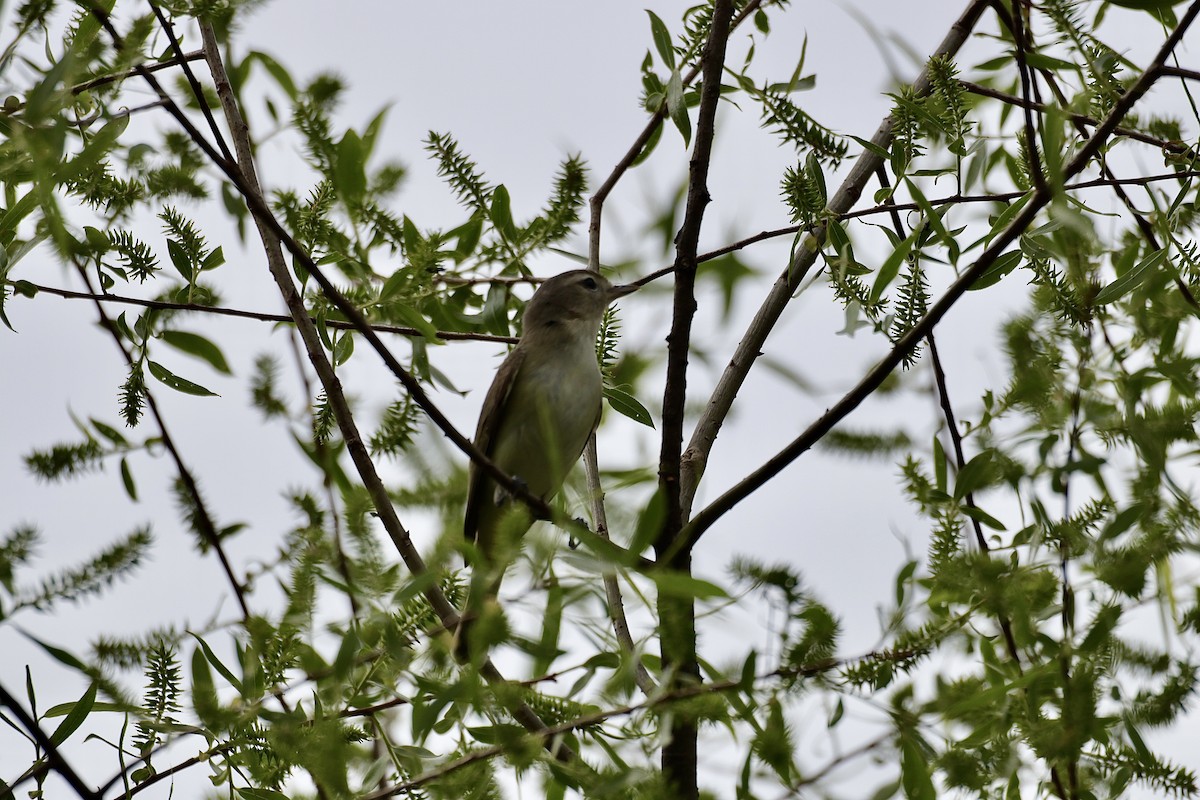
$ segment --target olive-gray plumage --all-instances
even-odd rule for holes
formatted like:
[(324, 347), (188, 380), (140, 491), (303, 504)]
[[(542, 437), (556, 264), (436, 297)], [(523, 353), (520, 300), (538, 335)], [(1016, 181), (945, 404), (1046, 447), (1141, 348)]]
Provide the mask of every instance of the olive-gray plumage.
[[(526, 305), (520, 341), (500, 367), (485, 398), (474, 443), (507, 474), (522, 482), (532, 494), (548, 501), (557, 493), (600, 419), (602, 382), (594, 347), (604, 312), (610, 302), (635, 290), (637, 286), (614, 286), (600, 274), (583, 269), (562, 273), (545, 281)], [(502, 570), (504, 565), (496, 563), (497, 527), (513, 505), (507, 493), (472, 462), (464, 526), (465, 537), (474, 543), (492, 568)], [(505, 523), (509, 535), (522, 535), (532, 521), (527, 515), (523, 520)], [(500, 573), (494, 576), (492, 592), (498, 588)]]

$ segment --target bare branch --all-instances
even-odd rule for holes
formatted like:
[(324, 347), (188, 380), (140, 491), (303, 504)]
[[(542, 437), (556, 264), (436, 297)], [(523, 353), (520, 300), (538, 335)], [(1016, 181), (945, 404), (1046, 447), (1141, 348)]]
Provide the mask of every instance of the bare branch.
[[(1049, 190), (1044, 188), (1032, 192), (1030, 199), (1005, 230), (999, 233), (976, 261), (955, 281), (921, 321), (899, 340), (889, 353), (867, 373), (857, 385), (789, 445), (699, 513), (686, 528), (688, 543), (694, 543), (716, 520), (811, 447), (874, 391), (919, 341), (931, 331), (963, 294), (1026, 228), (1051, 198)], [(1162, 65), (1200, 11), (1200, 0), (1194, 0), (1149, 66), (1126, 92), (1064, 170), (1064, 177), (1073, 177), (1083, 170), (1098, 153), (1119, 123), (1162, 73)]]
[[(766, 340), (794, 293), (814, 263), (826, 231), (823, 225), (806, 236), (796, 249), (796, 255), (773, 286), (734, 352), (697, 424), (683, 457), (680, 485), (681, 507), (686, 514), (691, 508), (697, 487), (706, 467), (708, 456), (736, 396), (750, 369), (758, 357)], [(870, 150), (861, 154), (843, 183), (828, 205), (828, 211), (835, 215), (845, 214), (854, 206), (882, 158)], [(967, 39), (991, 0), (974, 0), (953, 25), (934, 55), (953, 56)], [(890, 114), (882, 123), (872, 138), (872, 144), (883, 150), (889, 149), (892, 139), (892, 120)], [(914, 82), (913, 89), (919, 95), (927, 94), (930, 88), (929, 69), (925, 68)]]

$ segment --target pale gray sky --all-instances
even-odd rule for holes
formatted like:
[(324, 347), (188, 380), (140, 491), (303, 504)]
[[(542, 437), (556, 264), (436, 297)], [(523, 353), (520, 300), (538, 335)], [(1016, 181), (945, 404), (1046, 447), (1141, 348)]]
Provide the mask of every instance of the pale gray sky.
[[(457, 224), (459, 210), (421, 149), (427, 130), (451, 132), (494, 181), (508, 186), (518, 218), (540, 207), (559, 160), (582, 152), (596, 186), (644, 126), (638, 66), (651, 41), (644, 4), (620, 2), (439, 3), (277, 0), (247, 17), (237, 38), (237, 51), (264, 50), (286, 65), (299, 82), (325, 70), (338, 73), (349, 86), (338, 122), (361, 128), (384, 104), (392, 107), (376, 155), (404, 161), (410, 176), (393, 206), (425, 227)], [(95, 633), (133, 634), (154, 625), (228, 619), (233, 611), (215, 560), (196, 553), (166, 494), (173, 475), (166, 459), (132, 458), (143, 502), (125, 503), (114, 463), (103, 472), (65, 485), (41, 486), (24, 471), (20, 455), (76, 436), (69, 413), (115, 423), (124, 367), (110, 340), (97, 332), (90, 305), (41, 297), (10, 302), (8, 313), (20, 334), (0, 330), (0, 367), (7, 377), (0, 426), (0, 532), (19, 522), (36, 522), (46, 541), (37, 567), (47, 571), (72, 563), (140, 523), (152, 522), (157, 538), (152, 563), (102, 597), (46, 615), (23, 613), (16, 623), (53, 643), (82, 653)], [(891, 602), (892, 578), (907, 556), (925, 552), (925, 529), (902, 500), (894, 464), (865, 464), (811, 452), (722, 520), (696, 552), (697, 573), (720, 579), (732, 554), (789, 561), (843, 618), (848, 655), (878, 644), (877, 607)], [(179, 356), (170, 363), (223, 396), (221, 400), (185, 397), (154, 386), (175, 435), (221, 522), (246, 521), (252, 526), (229, 547), (239, 564), (270, 557), (293, 521), (281, 496), (287, 488), (313, 483), (283, 427), (261, 424), (242, 383), (257, 353), (270, 349), (288, 359), (285, 336), (259, 323), (197, 320), (187, 326), (217, 338), (239, 377), (228, 381)], [(917, 70), (909, 52), (924, 56), (940, 41), (963, 2), (864, 0), (855, 3), (799, 2), (775, 20), (770, 38), (757, 37), (756, 75), (790, 76), (807, 35), (807, 72), (817, 72), (817, 87), (802, 98), (808, 111), (837, 131), (869, 138), (889, 108), (892, 69), (909, 79)], [(796, 435), (885, 350), (879, 341), (835, 336), (844, 319), (827, 291), (819, 286), (795, 302), (767, 344), (766, 353), (805, 375), (823, 391), (809, 396), (760, 368), (739, 396), (739, 410), (718, 441), (698, 503), (713, 498)], [(703, 248), (788, 223), (778, 192), (779, 177), (796, 156), (759, 127), (754, 111), (721, 115)], [(1003, 380), (995, 330), (1024, 287), (1017, 285), (966, 300), (947, 320), (940, 342), (960, 416), (972, 416), (983, 381)], [(668, 129), (652, 161), (626, 177), (608, 203), (604, 261), (648, 253), (641, 233), (650, 212), (684, 178), (687, 158), (678, 134)], [(470, 432), (500, 348), (458, 343), (435, 352), (439, 365), (468, 396), (436, 395), (459, 428)], [(9, 625), (0, 627), (0, 678), (11, 690), (21, 686), (26, 662), (36, 674), (41, 708), (77, 698), (83, 683), (42, 656)], [(719, 297), (708, 289), (701, 296), (696, 365), (689, 378), (700, 401), (729, 356), (743, 326), (717, 327)], [(232, 238), (223, 242), (231, 257), (221, 273), (231, 306), (277, 311), (261, 256), (253, 247), (235, 257)], [(852, 428), (912, 419), (911, 432), (926, 441), (938, 422), (932, 397), (912, 395), (870, 403), (848, 422)], [(747, 632), (742, 615), (707, 623), (702, 646), (720, 664), (769, 639), (760, 605), (749, 617), (760, 629)], [(603, 463), (653, 465), (658, 447), (636, 424), (610, 414), (600, 443)], [(372, 416), (390, 399), (392, 382), (364, 349), (345, 372), (342, 380)], [(663, 294), (623, 302), (628, 345), (661, 342), (668, 322)], [(309, 180), (295, 157), (266, 147), (261, 170), (266, 188), (306, 188)], [(765, 291), (787, 261), (787, 240), (746, 251)], [(58, 286), (74, 283), (46, 252), (32, 255), (16, 276)], [(73, 742), (68, 752), (97, 780), (110, 774), (113, 759), (101, 744)], [(0, 727), (0, 777), (12, 777), (29, 753), (9, 730)], [(1156, 32), (1131, 17), (1129, 57), (1143, 61)], [(827, 754), (823, 720), (800, 726), (801, 744)], [(959, 61), (964, 68), (995, 53), (993, 42), (974, 42)], [(687, 2), (657, 2), (651, 6), (673, 29)], [(746, 291), (734, 313), (744, 321), (759, 303), (758, 292)], [(740, 30), (733, 40), (731, 64), (740, 63), (748, 33)], [(657, 408), (662, 386), (650, 382), (641, 399)], [(261, 107), (250, 106), (259, 135), (270, 128)], [(410, 524), (418, 542), (433, 536), (418, 517)], [(180, 788), (194, 789), (203, 769), (180, 779)], [(547, 274), (571, 266), (548, 258), (541, 265)], [(166, 786), (145, 797), (167, 797)], [(133, 435), (150, 435), (149, 422)]]

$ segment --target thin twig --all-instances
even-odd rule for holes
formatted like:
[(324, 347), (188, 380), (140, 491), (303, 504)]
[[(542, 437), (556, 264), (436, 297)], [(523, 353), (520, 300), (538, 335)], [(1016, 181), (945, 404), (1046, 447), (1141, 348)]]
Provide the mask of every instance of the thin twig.
[[(223, 307), (147, 299), (104, 292), (98, 293), (72, 290), (24, 281), (5, 279), (3, 285), (13, 287), (17, 284), (66, 299), (78, 299), (142, 307), (161, 310), (193, 312), (276, 323), (295, 324), (291, 316)], [(433, 333), (437, 338), (447, 341), (475, 341), (505, 344), (514, 344), (519, 340), (515, 337), (439, 330)], [(389, 324), (369, 323), (369, 327), (376, 332), (395, 334), (416, 338), (424, 338), (426, 334), (414, 328)], [(327, 327), (340, 330), (358, 330), (354, 324), (343, 320), (323, 319), (323, 324)]]
[[(1143, 186), (1164, 181), (1200, 177), (1200, 170), (1189, 170), (1161, 174), (1118, 179), (1114, 177), (1105, 177), (1064, 184), (1062, 188), (1065, 192), (1104, 187)], [(803, 228), (799, 224), (776, 229), (765, 230), (697, 256), (697, 263), (703, 263), (767, 240), (800, 233)], [(928, 203), (935, 208), (952, 205), (983, 203), (1007, 203), (1025, 196), (1029, 192), (1021, 190), (975, 195), (954, 194), (928, 199)], [(837, 215), (838, 220), (856, 219), (899, 211), (916, 211), (920, 209), (919, 203), (911, 202), (898, 203), (886, 202), (874, 206)], [(674, 265), (658, 269), (634, 281), (636, 285), (643, 286), (673, 273)]]
[[(589, 238), (588, 268), (598, 272), (600, 268), (600, 242), (603, 207), (607, 198), (620, 180), (637, 159), (658, 128), (665, 120), (667, 111), (665, 98), (633, 143), (590, 199), (589, 204), (590, 219), (588, 232)], [(730, 31), (736, 30), (741, 24), (758, 10), (762, 0), (750, 0), (730, 25)], [(699, 75), (703, 63), (698, 63), (682, 76), (682, 85), (687, 88)]]
[(1046, 177), (1043, 171), (1039, 147), (1039, 140), (1031, 106), (1034, 101), (1030, 96), (1034, 79), (1026, 59), (1027, 52), (1032, 48), (1026, 34), (1024, 14), (1021, 3), (1013, 1), (1013, 14), (1008, 18), (1013, 39), (1023, 102), (1022, 106), (1025, 138), (1025, 147), (1028, 158), (1027, 169), (1035, 189), (1045, 189)]
[[(67, 90), (73, 95), (77, 95), (95, 88), (123, 81), (131, 77), (138, 76), (147, 72), (152, 73), (172, 68), (187, 62), (201, 60), (203, 56), (202, 52), (197, 50), (184, 54), (182, 59), (177, 57), (164, 61), (159, 62), (145, 63), (120, 73), (99, 76), (72, 86)], [(0, 115), (9, 116), (21, 111), (27, 106), (24, 101), (13, 104), (0, 106)]]
[[(642, 662), (631, 634), (618, 579), (618, 572), (606, 570), (603, 574), (603, 579), (609, 615), (615, 635), (622, 650), (634, 666), (634, 681), (647, 697), (657, 691), (658, 685)], [(584, 450), (583, 457), (596, 534), (606, 540), (610, 541), (603, 491), (601, 486), (596, 447), (596, 441), (594, 433)]]
[(167, 18), (156, 0), (147, 0), (180, 63), (183, 72), (196, 100), (200, 111), (213, 135), (213, 138), (225, 159), (232, 163), (236, 161), (213, 115), (204, 91), (184, 55), (182, 48), (173, 30), (173, 22)]
[[(146, 386), (142, 391), (147, 407), (159, 430), (160, 440), (174, 464), (179, 480), (190, 501), (192, 514), (188, 514), (206, 546), (211, 547), (217, 558), (236, 599), (244, 621), (249, 619), (250, 613), (243, 585), (235, 573), (214, 521), (200, 492), (197, 481), (183, 460), (159, 408), (154, 395)], [(109, 316), (101, 302), (95, 299), (94, 304), (102, 328), (108, 332), (125, 360), (127, 368), (132, 369), (135, 365), (135, 359), (124, 341), (117, 325)], [(90, 287), (86, 268), (81, 264), (75, 263), (80, 279)]]
[[(1031, 101), (972, 82), (961, 80), (958, 83), (970, 93), (995, 99), (1016, 106), (1044, 112), (1051, 108), (1045, 104)], [(1114, 134), (1156, 146), (1173, 153), (1184, 154), (1192, 152), (1192, 148), (1182, 141), (1161, 139), (1132, 128), (1119, 126), (1114, 130)], [(1062, 107), (1054, 107), (1055, 112), (1061, 114), (1067, 118), (1091, 127), (1099, 125), (1100, 121), (1087, 115), (1074, 112)], [(1162, 74), (1169, 74), (1170, 67), (1163, 67)]]

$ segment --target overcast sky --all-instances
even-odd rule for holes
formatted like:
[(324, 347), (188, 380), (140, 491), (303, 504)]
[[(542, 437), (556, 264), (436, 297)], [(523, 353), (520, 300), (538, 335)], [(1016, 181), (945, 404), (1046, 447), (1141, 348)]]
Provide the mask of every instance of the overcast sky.
[[(560, 160), (580, 152), (596, 186), (642, 129), (639, 65), (651, 41), (644, 4), (620, 2), (439, 3), (279, 0), (245, 17), (236, 51), (264, 50), (286, 65), (299, 82), (328, 70), (349, 85), (338, 122), (360, 128), (384, 105), (392, 107), (376, 154), (404, 162), (410, 173), (393, 206), (425, 228), (456, 225), (462, 213), (422, 151), (427, 131), (451, 132), (494, 182), (507, 185), (518, 219), (540, 208)], [(165, 492), (174, 475), (166, 459), (131, 458), (143, 502), (125, 503), (115, 467), (68, 485), (40, 485), (24, 470), (20, 455), (77, 436), (69, 415), (115, 423), (124, 363), (85, 302), (41, 298), (11, 301), (7, 313), (20, 334), (0, 330), (0, 368), (5, 376), (0, 431), (0, 532), (22, 522), (36, 522), (45, 538), (39, 570), (69, 565), (138, 525), (151, 521), (158, 539), (152, 563), (100, 599), (47, 616), (23, 613), (18, 625), (79, 653), (97, 633), (132, 634), (160, 624), (204, 624), (233, 614), (216, 561), (196, 554)], [(902, 500), (895, 464), (870, 464), (812, 453), (801, 459), (712, 529), (695, 555), (698, 574), (721, 579), (733, 554), (791, 562), (843, 619), (847, 655), (878, 644), (877, 608), (890, 602), (896, 569), (925, 550), (925, 529)], [(261, 323), (197, 320), (187, 326), (218, 339), (238, 376), (228, 380), (180, 357), (171, 363), (224, 397), (204, 400), (157, 390), (173, 432), (221, 521), (251, 523), (230, 547), (239, 564), (270, 558), (293, 520), (282, 497), (286, 488), (313, 484), (284, 427), (263, 425), (247, 399), (244, 381), (258, 352), (288, 353), (285, 335)], [(817, 73), (816, 87), (801, 98), (807, 110), (834, 130), (869, 138), (889, 109), (893, 77), (910, 78), (942, 37), (964, 4), (947, 0), (831, 2), (813, 0), (776, 15), (770, 38), (757, 37), (756, 76), (788, 77), (807, 37), (807, 73)], [(712, 499), (801, 431), (885, 351), (882, 342), (834, 335), (844, 320), (828, 291), (818, 287), (795, 301), (766, 346), (766, 355), (807, 377), (819, 391), (807, 394), (764, 368), (755, 370), (738, 399), (739, 410), (719, 438), (697, 505)], [(777, 182), (796, 155), (758, 127), (756, 113), (721, 115), (702, 250), (789, 222)], [(1005, 378), (995, 331), (1024, 288), (1018, 285), (970, 298), (947, 319), (941, 340), (952, 391), (964, 417), (973, 414), (984, 381), (996, 386)], [(603, 260), (611, 263), (660, 245), (642, 241), (649, 216), (685, 177), (687, 155), (677, 134), (668, 129), (652, 162), (627, 176), (609, 202)], [(461, 430), (470, 432), (502, 347), (473, 343), (439, 348), (433, 357), (466, 396), (440, 391), (435, 398)], [(32, 649), (10, 624), (0, 627), (0, 679), (11, 691), (22, 686), (25, 663), (34, 669), (42, 708), (78, 697), (83, 684)], [(696, 362), (688, 380), (702, 402), (745, 324), (719, 328), (720, 297), (707, 287), (701, 294)], [(229, 305), (278, 312), (260, 251), (237, 255), (231, 238), (223, 279)], [(913, 435), (926, 442), (938, 424), (932, 396), (915, 392), (865, 408), (848, 422), (852, 428), (904, 419)], [(602, 464), (653, 466), (658, 446), (638, 425), (610, 413), (601, 441)], [(663, 294), (644, 293), (621, 303), (629, 346), (662, 341), (668, 322)], [(392, 382), (363, 349), (342, 378), (370, 419), (391, 399)], [(308, 188), (296, 157), (267, 148), (261, 169), (265, 188)], [(787, 262), (788, 240), (747, 251), (763, 292)], [(18, 277), (53, 285), (75, 285), (47, 251), (23, 262)], [(10, 777), (27, 763), (28, 751), (10, 731), (0, 728), (0, 777)], [(105, 777), (113, 761), (102, 745), (76, 743), (70, 752)], [(1143, 62), (1156, 33), (1130, 17), (1129, 56)], [(734, 622), (711, 621), (701, 643), (710, 657), (718, 656)], [(995, 52), (987, 40), (972, 42), (959, 62), (965, 69)], [(650, 4), (675, 31), (687, 2)], [(762, 296), (751, 290), (740, 296), (734, 318), (746, 321)], [(763, 645), (769, 639), (764, 611), (754, 636), (736, 629), (743, 646)], [(749, 35), (739, 30), (731, 47), (731, 63), (740, 63)], [(545, 275), (574, 266), (566, 259), (539, 261)], [(657, 409), (662, 385), (646, 384), (642, 400)], [(419, 520), (410, 524), (417, 542), (428, 543), (434, 534)], [(260, 135), (269, 128), (263, 107), (248, 109)], [(801, 731), (819, 744), (824, 722)], [(582, 236), (568, 246), (584, 251)], [(183, 208), (203, 220), (202, 208)]]

